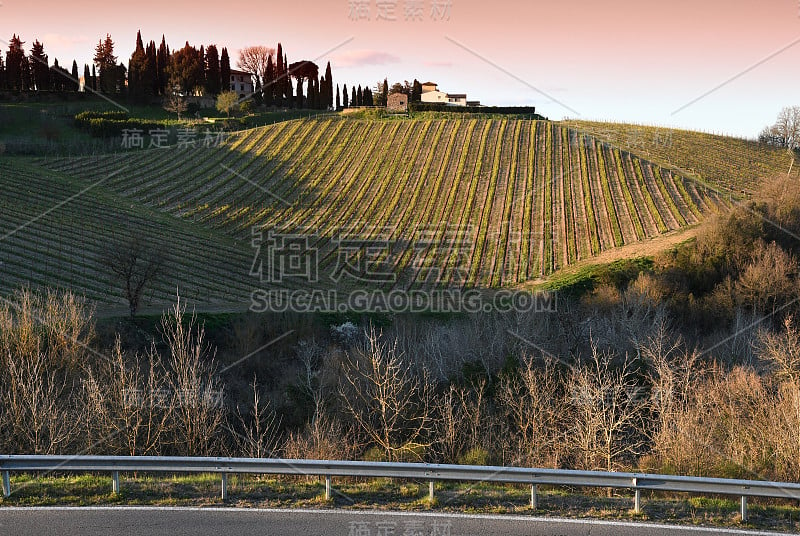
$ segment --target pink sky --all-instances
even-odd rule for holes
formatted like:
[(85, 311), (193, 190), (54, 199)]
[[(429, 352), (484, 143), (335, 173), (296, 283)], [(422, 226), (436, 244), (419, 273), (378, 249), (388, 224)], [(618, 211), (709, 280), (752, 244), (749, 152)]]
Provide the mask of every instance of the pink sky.
[[(367, 0), (369, 19), (353, 20), (352, 0), (290, 2), (141, 0), (134, 2), (82, 0), (78, 3), (40, 1), (34, 14), (27, 0), (3, 0), (0, 9), (0, 38), (7, 41), (13, 32), (20, 34), (28, 47), (38, 37), (49, 56), (68, 66), (75, 57), (81, 66), (90, 60), (95, 43), (107, 32), (116, 40), (118, 56), (126, 61), (133, 49), (136, 31), (141, 28), (144, 39), (158, 41), (164, 32), (171, 47), (217, 43), (228, 47), (234, 59), (239, 48), (253, 44), (275, 45), (280, 39), (292, 61), (315, 58), (348, 40), (347, 44), (326, 55), (318, 64), (330, 58), (336, 82), (371, 84), (388, 76), (390, 82), (415, 79), (437, 81), (443, 91), (462, 92), (489, 105), (535, 105), (541, 113), (555, 120), (565, 116), (626, 121), (691, 128), (753, 137), (786, 105), (800, 104), (797, 86), (800, 70), (800, 42), (676, 114), (677, 109), (800, 38), (800, 7), (797, 0), (677, 0), (670, 2), (646, 0), (573, 0), (569, 2), (521, 2), (505, 0)], [(393, 7), (395, 20), (378, 20), (380, 2)], [(406, 9), (416, 2), (422, 9), (421, 20), (406, 20)], [(439, 5), (440, 15), (432, 18), (434, 3)], [(508, 76), (501, 69), (513, 72), (520, 80)]]

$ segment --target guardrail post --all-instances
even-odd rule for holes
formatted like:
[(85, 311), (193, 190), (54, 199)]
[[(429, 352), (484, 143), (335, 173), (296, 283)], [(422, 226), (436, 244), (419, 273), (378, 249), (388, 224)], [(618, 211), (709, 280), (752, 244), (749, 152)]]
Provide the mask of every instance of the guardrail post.
[(113, 471), (112, 476), (112, 490), (113, 494), (119, 494), (120, 492), (119, 472), (117, 471)]
[(537, 486), (536, 484), (531, 484), (531, 509), (535, 511), (538, 507), (538, 497), (537, 490), (538, 492)]
[(634, 513), (641, 513), (641, 493), (637, 486), (637, 478), (633, 478), (633, 486), (635, 491), (634, 502)]
[(433, 502), (434, 500), (434, 481), (430, 479), (429, 484), (429, 502)]
[(740, 510), (741, 516), (741, 522), (747, 522), (748, 518), (748, 513), (747, 496), (741, 496), (741, 506)]
[(9, 471), (3, 471), (3, 475), (2, 484), (4, 497), (10, 497), (11, 494), (10, 475)]
[(326, 501), (331, 499), (331, 483), (332, 479), (331, 476), (326, 476), (325, 479), (325, 499)]
[(227, 500), (228, 496), (227, 489), (227, 473), (222, 473), (221, 476), (221, 497), (222, 501)]

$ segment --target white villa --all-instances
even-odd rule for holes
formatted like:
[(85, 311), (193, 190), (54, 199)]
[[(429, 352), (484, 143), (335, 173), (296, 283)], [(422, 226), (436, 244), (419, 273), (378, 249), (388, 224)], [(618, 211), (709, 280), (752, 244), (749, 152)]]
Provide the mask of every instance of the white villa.
[(253, 93), (254, 91), (254, 86), (251, 74), (243, 71), (231, 69), (230, 74), (230, 90), (237, 92), (240, 96), (242, 98)]
[(421, 101), (425, 103), (443, 104), (450, 106), (480, 106), (480, 101), (467, 101), (467, 94), (449, 94), (438, 90), (438, 84), (431, 82), (422, 83), (422, 90)]

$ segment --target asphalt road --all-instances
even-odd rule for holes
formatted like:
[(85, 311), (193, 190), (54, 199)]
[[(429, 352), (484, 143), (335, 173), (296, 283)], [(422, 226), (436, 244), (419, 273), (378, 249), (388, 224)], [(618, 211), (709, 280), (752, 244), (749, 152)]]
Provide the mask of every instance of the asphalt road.
[(72, 507), (40, 508), (0, 508), (0, 536), (108, 536), (112, 535), (173, 536), (257, 536), (280, 535), (323, 536), (511, 536), (519, 535), (578, 536), (609, 536), (642, 535), (695, 536), (723, 534), (756, 535), (778, 534), (753, 531), (670, 526), (640, 523), (560, 519), (522, 516), (398, 513), (339, 510), (264, 510), (221, 508), (181, 508), (113, 507), (84, 508)]

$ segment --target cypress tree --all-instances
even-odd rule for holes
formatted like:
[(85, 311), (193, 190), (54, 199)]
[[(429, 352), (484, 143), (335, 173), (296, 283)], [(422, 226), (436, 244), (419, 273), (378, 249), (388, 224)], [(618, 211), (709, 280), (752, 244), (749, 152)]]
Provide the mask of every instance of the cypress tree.
[(197, 51), (197, 56), (199, 67), (197, 74), (197, 84), (201, 89), (201, 91), (205, 89), (206, 73), (206, 54), (202, 43), (198, 52)]
[(276, 73), (272, 54), (269, 54), (265, 74), (264, 99), (266, 105), (269, 107), (275, 105), (275, 95)]
[(91, 77), (90, 70), (88, 64), (84, 64), (84, 72), (83, 77), (84, 81), (84, 85), (83, 89), (85, 93), (89, 88), (91, 88)]
[(77, 92), (79, 88), (79, 73), (77, 64), (75, 60), (73, 60), (71, 71), (71, 78), (70, 91)]
[(216, 45), (211, 44), (206, 51), (206, 60), (205, 87), (207, 92), (211, 95), (218, 95), (221, 91), (221, 82), (220, 63), (219, 52)]
[(337, 111), (341, 109), (341, 105), (340, 90), (338, 83), (336, 86), (336, 91), (335, 110)]
[(285, 67), (282, 48), (282, 45), (279, 41), (276, 54), (276, 64), (275, 73), (276, 79), (275, 88), (273, 89), (274, 99), (276, 104), (280, 105), (283, 103), (284, 95), (284, 79), (286, 76)]
[(167, 70), (169, 62), (170, 54), (168, 46), (166, 44), (164, 35), (162, 33), (162, 40), (156, 55), (156, 67), (157, 89), (157, 94), (164, 96), (168, 80), (168, 75)]
[(411, 102), (420, 102), (421, 100), (422, 89), (421, 84), (416, 78), (413, 82), (411, 96)]
[(359, 106), (359, 105), (357, 97), (356, 88), (352, 86), (352, 93), (350, 103), (351, 107), (355, 107)]
[(230, 59), (228, 53), (227, 48), (223, 46), (220, 59), (220, 70), (221, 92), (231, 91), (231, 74)]
[(357, 91), (356, 97), (357, 106), (362, 106), (364, 105), (363, 92), (362, 88), (359, 84)]
[(136, 102), (144, 102), (146, 93), (151, 86), (151, 81), (147, 79), (145, 75), (147, 59), (146, 53), (142, 39), (140, 29), (137, 33), (135, 49), (129, 61), (128, 76), (128, 86), (129, 96)]
[(344, 84), (343, 89), (343, 108), (348, 108), (349, 106), (349, 98), (346, 84)]
[(334, 103), (333, 98), (333, 84), (332, 73), (330, 63), (328, 60), (326, 67), (325, 73), (326, 89), (323, 102), (325, 108), (332, 107)]
[(289, 73), (289, 67), (288, 56), (284, 53), (284, 76), (283, 80), (284, 90), (284, 96), (287, 101), (291, 101), (293, 92), (291, 77), (291, 73)]

